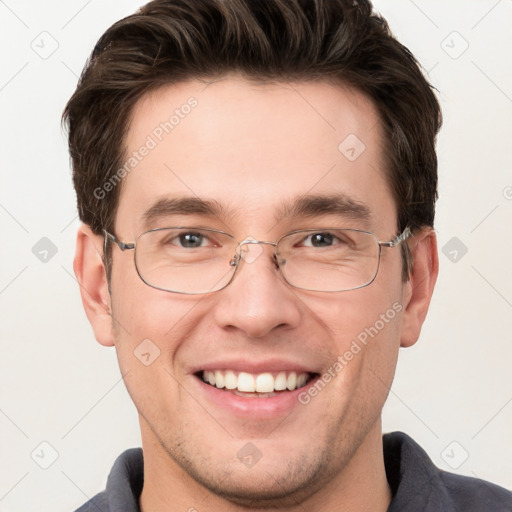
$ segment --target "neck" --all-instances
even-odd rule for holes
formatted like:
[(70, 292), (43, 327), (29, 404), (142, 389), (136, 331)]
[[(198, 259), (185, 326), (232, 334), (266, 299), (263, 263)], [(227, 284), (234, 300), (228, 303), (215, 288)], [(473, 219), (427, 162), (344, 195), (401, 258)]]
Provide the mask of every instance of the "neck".
[[(305, 510), (316, 510), (324, 512), (338, 512), (359, 511), (386, 512), (392, 497), (385, 473), (382, 444), (381, 424), (379, 420), (366, 437), (347, 465), (339, 470), (331, 480), (310, 495), (292, 501), (297, 505), (270, 508), (275, 511), (297, 512)], [(144, 484), (139, 503), (142, 512), (249, 512), (269, 511), (269, 507), (263, 508), (240, 506), (214, 494), (190, 477), (164, 450), (148, 426), (141, 420), (142, 441), (144, 457)]]

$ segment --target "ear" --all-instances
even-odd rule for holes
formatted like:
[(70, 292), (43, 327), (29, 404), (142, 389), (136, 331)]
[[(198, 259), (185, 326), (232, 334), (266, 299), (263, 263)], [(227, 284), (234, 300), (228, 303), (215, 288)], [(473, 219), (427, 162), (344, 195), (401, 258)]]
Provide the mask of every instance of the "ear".
[(428, 310), (435, 283), (437, 279), (439, 262), (437, 248), (437, 240), (435, 231), (428, 227), (414, 232), (409, 244), (413, 262), (411, 275), (409, 280), (404, 286), (403, 304), (405, 309), (402, 318), (401, 347), (411, 347), (418, 339)]
[(80, 287), (81, 297), (86, 314), (92, 327), (97, 341), (104, 346), (114, 346), (114, 338), (112, 330), (111, 302), (105, 268), (102, 261), (103, 249), (103, 237), (94, 233), (89, 226), (83, 224), (78, 230), (73, 268)]

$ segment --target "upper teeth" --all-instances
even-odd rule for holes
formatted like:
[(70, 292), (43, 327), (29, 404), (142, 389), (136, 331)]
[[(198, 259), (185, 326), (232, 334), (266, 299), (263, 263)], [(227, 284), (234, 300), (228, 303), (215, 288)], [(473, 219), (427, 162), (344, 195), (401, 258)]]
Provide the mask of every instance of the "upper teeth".
[(213, 371), (203, 371), (203, 380), (208, 383), (219, 388), (225, 388), (229, 390), (237, 390), (243, 392), (248, 392), (269, 393), (275, 391), (290, 390), (290, 391), (305, 385), (309, 377), (309, 373), (302, 373), (298, 374), (295, 371), (287, 372), (282, 371), (275, 374), (268, 372), (257, 374), (252, 374), (244, 372), (237, 372), (229, 370), (225, 371), (219, 370)]

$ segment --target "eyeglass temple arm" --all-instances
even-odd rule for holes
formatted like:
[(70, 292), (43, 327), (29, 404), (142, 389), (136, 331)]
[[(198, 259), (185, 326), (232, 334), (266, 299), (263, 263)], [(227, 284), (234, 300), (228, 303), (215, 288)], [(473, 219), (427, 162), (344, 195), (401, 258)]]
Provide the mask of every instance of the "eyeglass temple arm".
[(406, 227), (403, 232), (390, 241), (386, 241), (386, 242), (379, 241), (379, 245), (385, 247), (389, 247), (391, 248), (396, 246), (408, 238), (412, 235), (412, 231), (410, 227)]
[(121, 251), (130, 250), (135, 248), (135, 243), (125, 243), (117, 239), (115, 236), (104, 229), (103, 231), (105, 238), (105, 247), (108, 240), (114, 243), (119, 247)]

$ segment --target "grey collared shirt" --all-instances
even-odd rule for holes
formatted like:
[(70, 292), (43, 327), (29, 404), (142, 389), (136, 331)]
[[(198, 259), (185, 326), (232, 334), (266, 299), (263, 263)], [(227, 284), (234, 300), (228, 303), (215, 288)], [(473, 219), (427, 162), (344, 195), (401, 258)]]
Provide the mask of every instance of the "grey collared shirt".
[[(422, 448), (408, 436), (399, 431), (382, 436), (387, 479), (394, 495), (387, 512), (512, 512), (512, 492), (488, 482), (443, 471), (436, 467)], [(74, 512), (140, 512), (138, 501), (142, 490), (144, 474), (143, 467), (143, 453), (141, 448), (134, 448), (125, 451), (116, 460), (108, 478), (105, 491), (100, 493)]]

